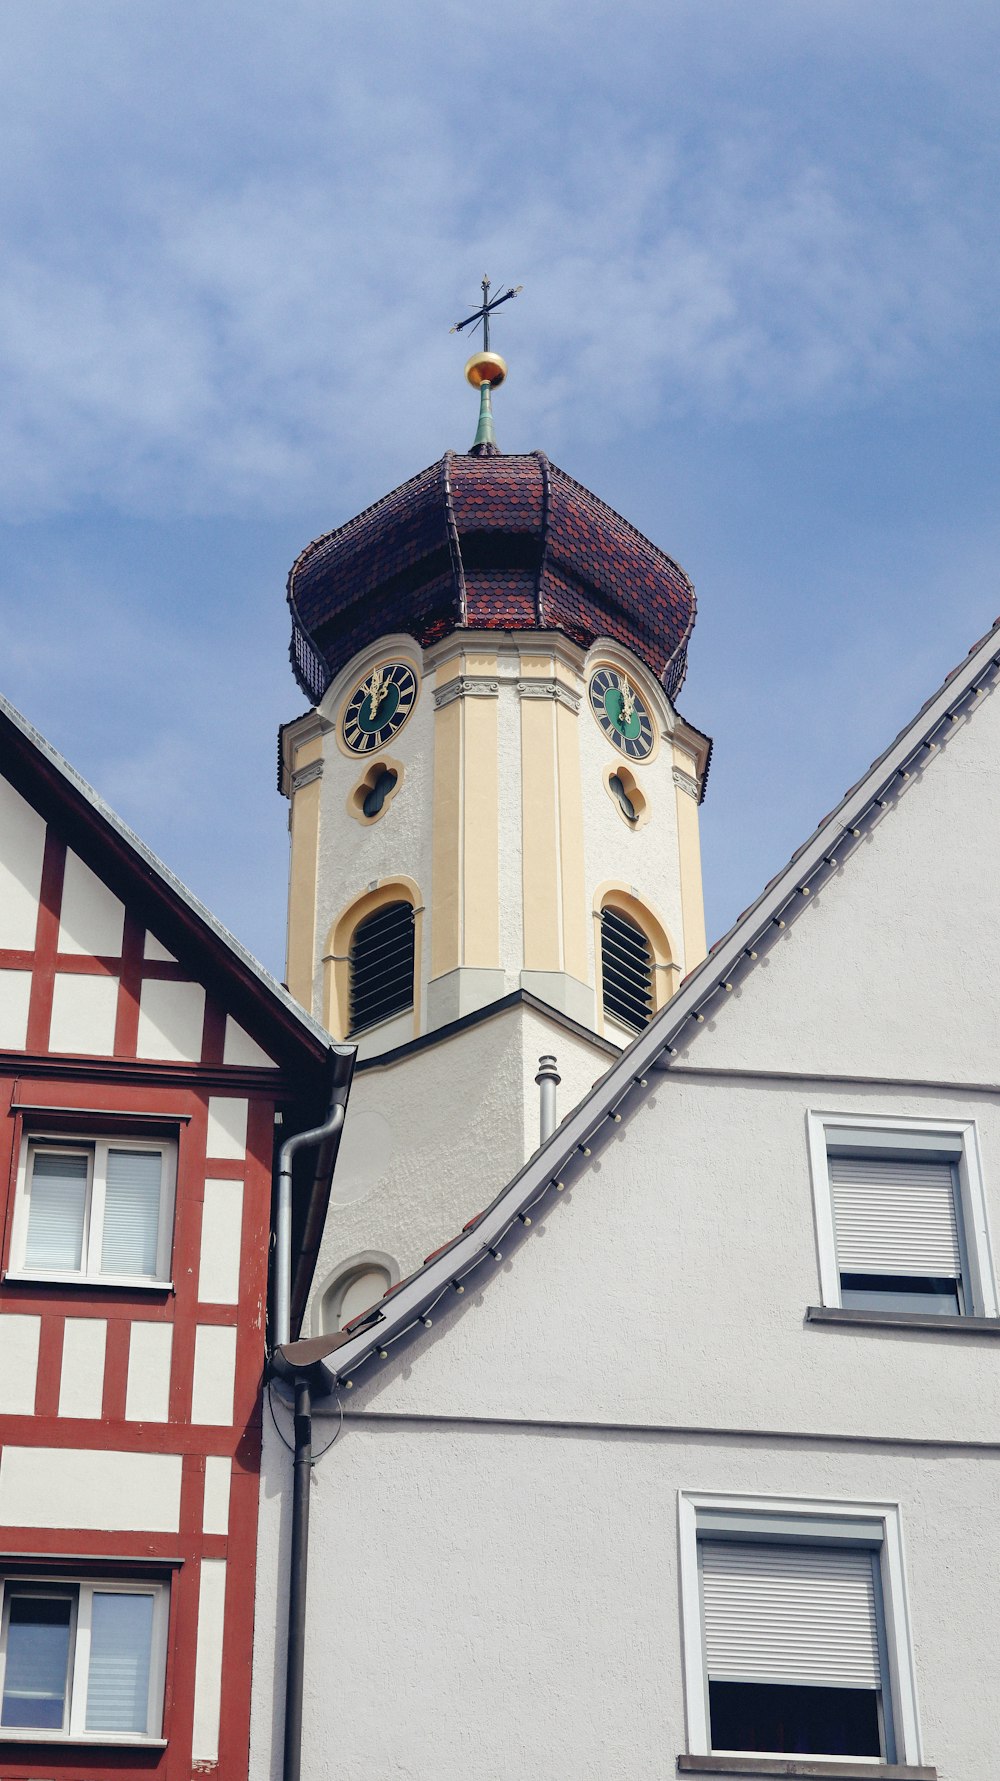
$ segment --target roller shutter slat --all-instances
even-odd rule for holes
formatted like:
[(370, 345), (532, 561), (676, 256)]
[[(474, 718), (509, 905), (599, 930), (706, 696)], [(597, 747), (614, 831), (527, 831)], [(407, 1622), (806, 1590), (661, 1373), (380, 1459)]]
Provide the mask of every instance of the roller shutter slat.
[(700, 1545), (707, 1672), (710, 1680), (876, 1689), (881, 1685), (873, 1560), (870, 1551), (836, 1547), (822, 1548), (702, 1541)]
[(829, 1161), (838, 1261), (841, 1272), (959, 1278), (962, 1272), (953, 1165), (946, 1162), (887, 1159), (857, 1156), (832, 1156)]

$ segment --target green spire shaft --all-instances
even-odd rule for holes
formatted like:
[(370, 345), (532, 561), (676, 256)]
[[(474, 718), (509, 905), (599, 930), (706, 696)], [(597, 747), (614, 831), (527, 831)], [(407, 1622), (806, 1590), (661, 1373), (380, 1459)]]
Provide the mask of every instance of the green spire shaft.
[(480, 391), (480, 410), (477, 431), (473, 444), (473, 448), (486, 445), (497, 447), (491, 404), (491, 390), (488, 382), (483, 382)]

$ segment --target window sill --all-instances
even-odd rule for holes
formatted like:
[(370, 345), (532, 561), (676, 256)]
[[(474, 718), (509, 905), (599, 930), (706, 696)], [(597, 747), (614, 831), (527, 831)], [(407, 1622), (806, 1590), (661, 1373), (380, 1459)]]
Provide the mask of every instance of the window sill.
[(0, 1743), (18, 1745), (24, 1744), (57, 1746), (70, 1749), (83, 1747), (94, 1748), (167, 1749), (167, 1739), (134, 1733), (85, 1733), (74, 1735), (64, 1732), (10, 1728), (0, 1728)]
[(722, 1753), (702, 1756), (680, 1755), (677, 1760), (677, 1773), (715, 1776), (723, 1781), (744, 1776), (756, 1776), (761, 1781), (788, 1781), (792, 1777), (804, 1781), (937, 1781), (937, 1768), (922, 1765), (888, 1764), (864, 1759), (832, 1760), (791, 1757), (726, 1756)]
[(152, 1280), (146, 1277), (138, 1277), (107, 1275), (87, 1276), (78, 1273), (29, 1271), (9, 1269), (4, 1276), (5, 1282), (17, 1284), (70, 1286), (91, 1291), (108, 1289), (118, 1291), (123, 1290), (165, 1294), (175, 1292), (172, 1280)]
[(1000, 1336), (1000, 1317), (944, 1315), (898, 1311), (884, 1311), (827, 1306), (809, 1306), (806, 1311), (806, 1322), (823, 1323), (862, 1327), (913, 1330), (952, 1334)]

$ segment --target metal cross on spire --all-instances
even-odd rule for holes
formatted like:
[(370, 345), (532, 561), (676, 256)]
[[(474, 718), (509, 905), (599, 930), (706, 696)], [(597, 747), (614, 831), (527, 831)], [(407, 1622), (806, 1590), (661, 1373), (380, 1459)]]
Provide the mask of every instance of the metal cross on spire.
[(491, 300), (489, 296), (492, 281), (485, 275), (481, 282), (483, 294), (483, 302), (477, 310), (463, 320), (453, 325), (450, 332), (461, 332), (467, 327), (481, 321), (483, 326), (483, 350), (487, 353), (490, 349), (489, 327), (491, 314), (502, 304), (519, 294), (524, 286), (511, 287)]

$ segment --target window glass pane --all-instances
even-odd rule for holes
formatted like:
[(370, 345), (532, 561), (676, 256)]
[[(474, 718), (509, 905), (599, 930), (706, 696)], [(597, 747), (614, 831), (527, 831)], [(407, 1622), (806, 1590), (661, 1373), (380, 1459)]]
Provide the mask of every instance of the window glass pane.
[(712, 1751), (758, 1752), (819, 1755), (829, 1757), (848, 1755), (878, 1757), (882, 1754), (877, 1695), (871, 1690), (806, 1686), (782, 1686), (724, 1682), (709, 1683)]
[(16, 1591), (10, 1593), (1, 1725), (59, 1730), (63, 1727), (69, 1658), (72, 1598)]
[(154, 1600), (151, 1595), (95, 1591), (93, 1597), (90, 1660), (87, 1693), (86, 1725), (87, 1731), (147, 1732)]
[(80, 1271), (82, 1264), (88, 1185), (88, 1158), (84, 1154), (37, 1148), (33, 1153), (25, 1266), (63, 1271)]
[(162, 1157), (159, 1151), (135, 1151), (112, 1147), (108, 1153), (101, 1271), (105, 1273), (154, 1277), (157, 1270), (157, 1257)]
[(959, 1282), (954, 1279), (942, 1279), (851, 1274), (841, 1274), (841, 1301), (844, 1308), (886, 1310), (898, 1310), (936, 1315), (960, 1315), (963, 1309), (959, 1294)]

